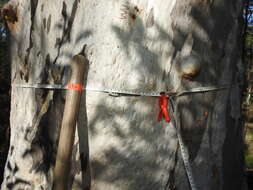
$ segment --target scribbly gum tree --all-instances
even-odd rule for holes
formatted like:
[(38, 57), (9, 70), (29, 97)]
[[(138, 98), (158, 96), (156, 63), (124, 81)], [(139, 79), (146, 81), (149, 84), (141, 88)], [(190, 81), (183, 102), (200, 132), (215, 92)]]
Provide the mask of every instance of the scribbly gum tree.
[[(227, 83), (233, 87), (222, 90), (203, 93), (192, 93), (174, 98), (174, 117), (190, 155), (190, 160), (196, 185), (201, 190), (242, 190), (246, 188), (243, 175), (242, 132), (240, 105), (241, 84), (243, 73), (243, 65), (241, 61), (242, 1), (234, 0), (172, 0), (168, 1), (124, 0), (71, 0), (46, 1), (40, 0), (12, 0), (5, 9), (14, 12), (17, 19), (6, 19), (12, 36), (11, 56), (12, 60), (12, 84), (36, 84), (41, 83), (66, 84), (69, 72), (68, 63), (73, 56), (83, 51), (89, 61), (89, 69), (87, 75), (87, 86), (91, 87), (148, 92), (154, 91), (158, 92), (165, 91), (178, 92), (202, 86), (219, 86)], [(164, 121), (158, 122), (157, 117), (159, 110), (157, 98), (128, 96), (113, 97), (106, 94), (85, 91), (82, 100), (77, 129), (69, 181), (70, 189), (127, 190), (148, 189), (152, 190), (165, 189), (190, 190), (178, 143), (175, 126)], [(0, 189), (21, 189), (32, 190), (52, 188), (53, 172), (58, 137), (64, 103), (64, 91), (13, 87), (11, 98), (11, 140), (4, 180)]]

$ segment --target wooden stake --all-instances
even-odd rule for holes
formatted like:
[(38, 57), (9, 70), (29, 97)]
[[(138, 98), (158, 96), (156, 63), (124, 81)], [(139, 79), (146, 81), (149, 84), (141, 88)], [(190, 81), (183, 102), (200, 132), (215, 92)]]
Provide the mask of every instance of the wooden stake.
[(72, 89), (72, 87), (76, 85), (78, 86), (83, 85), (85, 65), (87, 62), (85, 57), (81, 55), (77, 55), (72, 58), (71, 64), (71, 71), (72, 69), (71, 78), (68, 84), (75, 84), (67, 90), (66, 99), (61, 130), (59, 140), (57, 155), (56, 159), (56, 163), (54, 171), (54, 179), (53, 190), (68, 190), (68, 179), (70, 172), (72, 150), (74, 142), (76, 123), (79, 111), (82, 90)]

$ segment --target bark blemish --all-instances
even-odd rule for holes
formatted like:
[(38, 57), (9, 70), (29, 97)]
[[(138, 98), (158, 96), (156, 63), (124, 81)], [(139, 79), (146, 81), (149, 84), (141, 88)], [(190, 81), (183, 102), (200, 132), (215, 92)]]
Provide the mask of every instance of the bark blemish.
[(49, 33), (51, 25), (51, 14), (50, 14), (47, 21), (47, 33)]
[(55, 68), (51, 69), (51, 73), (50, 73), (55, 83), (56, 82), (57, 83), (61, 81), (64, 74), (64, 68), (62, 67), (53, 67)]
[(22, 79), (22, 81), (24, 76), (22, 75), (24, 75), (22, 71), (20, 69), (19, 74), (20, 79)]
[(134, 21), (136, 19), (136, 15), (134, 13), (130, 13), (129, 15), (132, 20)]
[(147, 18), (146, 25), (147, 28), (152, 27), (154, 24), (154, 17), (153, 8), (152, 8), (149, 13), (149, 14)]
[(62, 11), (62, 15), (65, 21), (67, 18), (67, 9), (66, 11), (67, 7), (67, 6), (65, 2), (63, 1)]
[(61, 38), (56, 38), (55, 47), (55, 48), (59, 46), (60, 46), (61, 42)]
[(44, 18), (43, 21), (43, 26), (45, 30), (46, 28), (46, 18)]
[(13, 170), (12, 169), (10, 162), (11, 161), (8, 161), (6, 166), (7, 166), (8, 171), (9, 170)]
[(10, 149), (10, 155), (12, 155), (13, 154), (14, 146), (11, 146)]
[(134, 10), (139, 13), (140, 11), (138, 7), (136, 6), (134, 6)]
[(44, 76), (42, 78), (42, 82), (46, 82), (44, 83), (48, 82), (47, 79), (48, 81), (49, 69), (51, 61), (50, 56), (48, 53), (46, 56), (44, 70), (42, 74), (40, 75)]
[(124, 20), (128, 20), (128, 21), (132, 22), (136, 21), (137, 17), (141, 12), (141, 10), (135, 5), (130, 4), (129, 2), (125, 2), (122, 6), (121, 11), (121, 16), (120, 18)]
[(29, 71), (27, 69), (26, 72), (24, 74), (24, 79), (27, 83), (29, 80)]
[(41, 12), (45, 11), (44, 10), (44, 4), (42, 4), (41, 7)]

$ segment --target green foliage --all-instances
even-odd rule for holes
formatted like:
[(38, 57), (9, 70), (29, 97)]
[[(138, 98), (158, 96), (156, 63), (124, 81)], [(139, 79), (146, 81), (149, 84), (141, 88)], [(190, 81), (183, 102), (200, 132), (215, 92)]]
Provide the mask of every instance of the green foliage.
[(247, 152), (245, 154), (245, 159), (247, 167), (248, 168), (253, 168), (253, 155), (251, 153)]
[(242, 106), (244, 111), (243, 113), (246, 125), (245, 126), (246, 131), (245, 144), (245, 159), (246, 165), (248, 169), (252, 169), (253, 167), (253, 92), (252, 94), (253, 87), (252, 83), (253, 79), (253, 0), (249, 0), (246, 4), (244, 11), (244, 15), (245, 21), (246, 24), (243, 32), (244, 36), (244, 60), (246, 67), (246, 73), (245, 71), (246, 79), (246, 86), (244, 94), (245, 96), (244, 101)]
[(7, 3), (9, 0), (0, 0), (0, 5)]
[(246, 32), (246, 39), (245, 43), (247, 43), (245, 45), (246, 49), (252, 48), (253, 44), (253, 26), (248, 26), (248, 28)]
[(247, 126), (246, 142), (245, 160), (246, 162), (247, 168), (253, 168), (253, 125), (252, 123), (248, 123)]

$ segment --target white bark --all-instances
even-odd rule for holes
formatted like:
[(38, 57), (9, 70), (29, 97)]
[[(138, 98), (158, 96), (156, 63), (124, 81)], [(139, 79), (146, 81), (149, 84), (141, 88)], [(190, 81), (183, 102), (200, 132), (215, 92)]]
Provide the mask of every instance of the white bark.
[[(238, 18), (241, 13), (242, 2), (237, 1), (204, 1), (192, 0), (188, 1), (174, 0), (169, 1), (157, 0), (146, 1), (142, 0), (117, 1), (113, 0), (102, 1), (97, 0), (51, 1), (34, 0), (34, 1), (19, 0), (12, 2), (18, 9), (18, 22), (12, 27), (12, 83), (66, 83), (68, 74), (66, 65), (72, 57), (80, 52), (86, 44), (85, 53), (90, 63), (87, 80), (88, 87), (111, 88), (139, 91), (175, 91), (188, 89), (193, 87), (222, 84), (237, 84), (233, 78), (241, 76), (240, 54), (238, 48), (240, 33), (240, 23)], [(78, 125), (78, 133), (74, 152), (70, 183), (73, 189), (83, 189), (88, 187), (91, 179), (91, 189), (105, 190), (170, 189), (185, 190), (190, 189), (178, 146), (175, 128), (170, 124), (156, 122), (158, 111), (157, 98), (124, 96), (116, 98), (102, 93), (86, 92), (81, 108)], [(240, 130), (239, 95), (240, 88), (228, 90), (184, 96), (176, 99), (176, 105), (178, 125), (182, 130), (183, 137), (190, 153), (194, 174), (198, 188), (207, 190), (220, 189), (242, 189), (243, 177), (238, 174), (243, 171), (239, 158), (229, 162), (227, 155), (236, 156), (240, 150), (241, 141), (236, 132), (230, 132), (230, 124), (235, 131)], [(13, 88), (11, 108), (11, 144), (2, 189), (51, 189), (52, 181), (52, 168), (54, 164), (57, 134), (61, 121), (64, 93), (50, 90)], [(190, 80), (183, 79), (181, 71), (178, 67), (185, 56), (198, 56), (201, 63), (201, 69), (199, 75)], [(234, 135), (238, 144), (234, 152), (229, 150), (230, 134)], [(239, 176), (239, 183), (232, 182)], [(80, 145), (81, 160), (79, 154), (78, 141)], [(81, 172), (83, 176), (83, 185), (81, 185)], [(239, 166), (234, 168), (232, 163)], [(233, 174), (229, 177), (230, 169)]]

